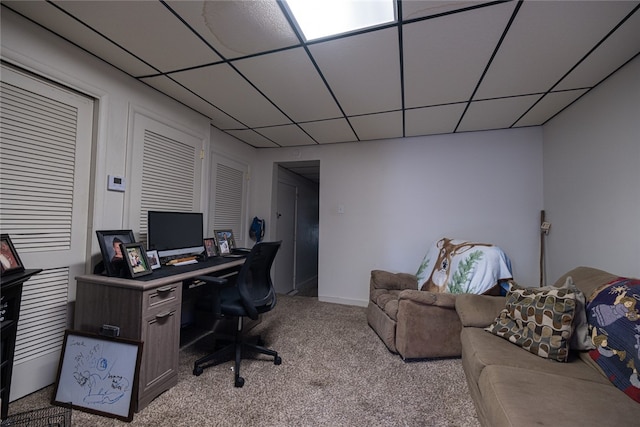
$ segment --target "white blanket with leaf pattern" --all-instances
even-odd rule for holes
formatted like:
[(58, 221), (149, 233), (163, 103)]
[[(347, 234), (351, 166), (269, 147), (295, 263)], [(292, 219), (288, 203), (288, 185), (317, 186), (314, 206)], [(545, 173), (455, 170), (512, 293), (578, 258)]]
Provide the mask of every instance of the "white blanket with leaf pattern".
[(454, 239), (442, 238), (432, 245), (425, 256), (416, 275), (418, 279), (418, 289), (434, 292), (463, 293), (482, 294), (497, 285), (499, 281), (512, 278), (511, 263), (508, 257), (499, 247), (485, 243), (478, 243)]

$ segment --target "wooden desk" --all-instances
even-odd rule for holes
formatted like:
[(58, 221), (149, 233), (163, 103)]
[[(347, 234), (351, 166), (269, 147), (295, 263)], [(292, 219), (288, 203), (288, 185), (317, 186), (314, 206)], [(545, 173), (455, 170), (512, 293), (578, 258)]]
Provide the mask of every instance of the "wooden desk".
[(135, 411), (140, 411), (159, 395), (178, 383), (178, 363), (180, 340), (181, 312), (183, 282), (189, 283), (195, 276), (211, 274), (223, 274), (244, 264), (244, 258), (215, 258), (201, 263), (182, 266), (166, 266), (150, 275), (134, 279), (117, 278), (91, 274), (76, 277), (77, 287), (74, 326), (76, 330), (98, 333), (101, 326), (106, 324), (120, 327), (120, 337), (143, 342), (143, 349)]

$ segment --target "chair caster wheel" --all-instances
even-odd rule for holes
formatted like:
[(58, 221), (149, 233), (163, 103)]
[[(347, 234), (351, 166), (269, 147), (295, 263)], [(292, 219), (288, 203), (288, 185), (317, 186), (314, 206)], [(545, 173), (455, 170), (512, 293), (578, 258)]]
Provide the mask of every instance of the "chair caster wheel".
[(195, 366), (193, 370), (193, 375), (198, 376), (202, 374), (203, 372), (203, 368), (199, 366)]
[(280, 365), (282, 362), (282, 360), (280, 356), (276, 356), (274, 359), (274, 364), (276, 365)]
[(238, 388), (239, 388), (243, 387), (245, 380), (244, 382), (244, 378), (240, 377), (239, 377), (235, 379), (235, 383), (234, 386)]

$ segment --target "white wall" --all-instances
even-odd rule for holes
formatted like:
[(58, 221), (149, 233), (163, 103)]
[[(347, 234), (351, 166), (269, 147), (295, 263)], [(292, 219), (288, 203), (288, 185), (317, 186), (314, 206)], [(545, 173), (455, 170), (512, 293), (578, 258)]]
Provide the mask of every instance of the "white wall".
[[(415, 273), (429, 243), (442, 236), (490, 242), (502, 247), (512, 260), (516, 279), (525, 284), (538, 285), (539, 233), (539, 214), (542, 207), (542, 141), (540, 128), (481, 132), (343, 144), (260, 150), (260, 161), (254, 165), (252, 184), (253, 200), (264, 212), (271, 202), (273, 163), (300, 160), (320, 160), (319, 295), (321, 300), (350, 304), (365, 305), (368, 299), (370, 270), (375, 269)], [(344, 206), (344, 214), (337, 213), (339, 205)]]
[(603, 269), (618, 275), (640, 277), (640, 78), (640, 57), (630, 63), (558, 116), (544, 126), (544, 204), (548, 219), (553, 224), (548, 240), (547, 272), (549, 281), (553, 281), (570, 269), (583, 265)]

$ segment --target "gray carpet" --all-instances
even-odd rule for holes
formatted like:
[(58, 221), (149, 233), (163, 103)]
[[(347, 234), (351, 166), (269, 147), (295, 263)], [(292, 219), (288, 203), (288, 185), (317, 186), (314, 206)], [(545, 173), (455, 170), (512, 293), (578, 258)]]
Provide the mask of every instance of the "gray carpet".
[[(389, 352), (367, 323), (364, 308), (320, 302), (315, 298), (295, 296), (281, 296), (274, 311), (266, 314), (254, 331), (261, 333), (267, 344), (278, 351), (284, 361), (278, 367), (266, 359), (242, 361), (241, 372), (246, 381), (244, 388), (234, 388), (230, 363), (209, 368), (199, 377), (192, 376), (192, 364), (195, 359), (208, 352), (209, 341), (206, 337), (180, 352), (179, 384), (160, 396), (135, 416), (130, 426), (461, 426), (479, 426), (459, 359), (437, 360), (404, 363), (400, 357)], [(48, 406), (53, 390), (51, 386), (10, 404), (9, 415)], [(73, 410), (73, 426), (120, 426), (128, 424), (117, 420)]]

